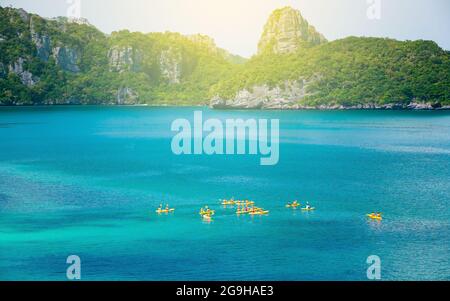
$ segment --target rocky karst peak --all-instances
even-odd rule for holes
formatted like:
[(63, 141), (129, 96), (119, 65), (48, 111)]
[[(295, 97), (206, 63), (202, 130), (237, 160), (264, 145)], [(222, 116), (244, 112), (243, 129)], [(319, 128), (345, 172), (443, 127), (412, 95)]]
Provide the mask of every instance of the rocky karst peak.
[(303, 18), (299, 10), (296, 10), (290, 7), (284, 7), (273, 12), (265, 25), (263, 33), (258, 45), (258, 53), (269, 52), (280, 54), (294, 52), (306, 43), (308, 45), (318, 45), (327, 41), (323, 35), (321, 34)]

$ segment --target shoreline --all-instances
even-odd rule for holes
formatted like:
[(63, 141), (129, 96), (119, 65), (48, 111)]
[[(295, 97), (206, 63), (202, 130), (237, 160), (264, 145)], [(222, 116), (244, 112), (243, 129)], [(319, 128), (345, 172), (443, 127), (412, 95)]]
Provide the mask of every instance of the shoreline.
[(421, 111), (450, 110), (450, 105), (443, 105), (440, 103), (419, 103), (413, 102), (407, 103), (389, 103), (381, 105), (372, 103), (352, 105), (339, 105), (335, 104), (329, 105), (321, 104), (323, 105), (307, 105), (284, 102), (239, 102), (234, 102), (221, 101), (217, 102), (212, 102), (210, 107), (214, 109), (220, 109), (224, 110), (233, 109), (239, 109), (248, 110), (252, 109), (267, 110), (307, 110), (330, 111), (361, 110), (374, 110)]
[(354, 106), (329, 106), (325, 105), (315, 106), (304, 106), (300, 105), (290, 106), (258, 107), (220, 106), (216, 106), (193, 104), (180, 105), (166, 104), (128, 104), (124, 105), (118, 104), (27, 104), (23, 105), (0, 105), (0, 108), (19, 108), (21, 107), (26, 108), (37, 107), (41, 108), (46, 107), (138, 107), (161, 108), (172, 108), (201, 107), (206, 107), (218, 111), (231, 111), (236, 110), (253, 111), (446, 111), (450, 110), (450, 105), (434, 107), (432, 105), (424, 104), (420, 104), (419, 106), (411, 105), (390, 104), (381, 106), (364, 105)]

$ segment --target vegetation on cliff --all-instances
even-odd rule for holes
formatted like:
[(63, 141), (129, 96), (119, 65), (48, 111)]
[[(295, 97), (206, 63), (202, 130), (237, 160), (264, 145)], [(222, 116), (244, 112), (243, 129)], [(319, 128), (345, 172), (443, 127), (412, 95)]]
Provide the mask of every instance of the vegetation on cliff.
[(238, 66), (245, 60), (217, 47), (212, 39), (202, 35), (186, 36), (176, 33), (132, 33), (126, 30), (105, 35), (89, 24), (79, 24), (65, 18), (48, 20), (21, 10), (0, 7), (0, 104), (7, 105), (51, 104), (132, 104), (139, 103), (162, 104), (207, 104), (209, 99), (209, 88), (222, 78), (226, 77)]
[(434, 42), (426, 41), (413, 41), (401, 42), (391, 39), (351, 37), (312, 47), (303, 47), (292, 54), (270, 54), (253, 57), (245, 66), (228, 78), (224, 79), (214, 87), (212, 93), (226, 99), (234, 98), (238, 91), (265, 84), (272, 86), (280, 85), (287, 80), (307, 79), (312, 82), (307, 89), (309, 93), (301, 102), (308, 105), (340, 105), (349, 106), (368, 103), (375, 104), (421, 102), (439, 102), (443, 104), (450, 104), (450, 53), (439, 48)]

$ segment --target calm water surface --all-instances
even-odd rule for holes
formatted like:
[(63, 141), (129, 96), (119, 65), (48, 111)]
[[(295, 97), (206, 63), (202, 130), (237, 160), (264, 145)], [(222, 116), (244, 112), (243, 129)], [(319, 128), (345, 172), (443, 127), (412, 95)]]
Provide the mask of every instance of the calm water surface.
[[(193, 119), (193, 108), (101, 107), (53, 107), (49, 108), (0, 108), (0, 279), (25, 280), (66, 280), (67, 255), (78, 254), (82, 261), (82, 279), (90, 280), (366, 280), (366, 258), (373, 253), (382, 259), (382, 279), (433, 279), (450, 280), (450, 112), (349, 111), (345, 112), (214, 111), (203, 109), (204, 118), (279, 118), (281, 130), (280, 160), (277, 166), (259, 166), (259, 156), (174, 156), (171, 150), (171, 122), (177, 118)], [(252, 199), (270, 211), (270, 215), (261, 217), (236, 216), (233, 209), (220, 207), (218, 199), (231, 197)], [(311, 202), (318, 210), (310, 214), (286, 209), (284, 204), (296, 199)], [(199, 208), (207, 204), (217, 210), (212, 223), (204, 223), (198, 215)], [(174, 215), (158, 216), (153, 212), (162, 200), (177, 208)], [(386, 217), (381, 223), (368, 221), (364, 214), (381, 210)]]

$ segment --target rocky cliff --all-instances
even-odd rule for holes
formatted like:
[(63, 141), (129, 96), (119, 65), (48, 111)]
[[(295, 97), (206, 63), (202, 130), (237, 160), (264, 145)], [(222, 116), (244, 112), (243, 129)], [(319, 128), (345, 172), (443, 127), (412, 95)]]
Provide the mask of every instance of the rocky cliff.
[[(285, 7), (276, 10), (272, 13), (264, 27), (263, 33), (258, 44), (258, 56), (265, 55), (277, 55), (290, 54), (294, 53), (303, 47), (310, 47), (328, 42), (324, 36), (316, 31), (302, 16), (300, 12), (290, 7)], [(313, 77), (309, 79), (300, 78), (286, 81), (272, 87), (266, 83), (258, 84), (240, 90), (231, 98), (226, 99), (217, 95), (212, 99), (210, 105), (212, 108), (269, 109), (287, 109), (298, 108), (298, 102), (308, 95), (307, 87), (317, 79)]]
[(244, 89), (237, 92), (234, 98), (226, 100), (217, 96), (213, 98), (210, 105), (212, 108), (223, 109), (231, 108), (244, 109), (293, 109), (298, 108), (298, 101), (303, 99), (308, 95), (307, 88), (311, 82), (303, 79), (302, 80), (286, 81), (282, 84), (274, 87), (270, 87), (266, 84), (260, 85), (256, 85), (249, 89)]
[(182, 54), (178, 51), (172, 48), (168, 48), (167, 50), (162, 50), (160, 56), (159, 65), (161, 72), (163, 78), (168, 81), (169, 84), (178, 84), (181, 82), (182, 68)]
[(284, 8), (275, 10), (268, 19), (258, 45), (258, 53), (261, 54), (265, 52), (269, 52), (277, 54), (292, 53), (298, 50), (303, 45), (316, 45), (324, 43), (327, 41), (324, 36), (316, 31), (314, 27), (310, 25), (301, 15), (300, 11), (293, 9), (289, 6)]
[(117, 46), (115, 45), (110, 48), (108, 52), (108, 56), (109, 66), (110, 71), (120, 72), (131, 71), (138, 71), (141, 59), (140, 51), (135, 49), (131, 46)]
[(33, 86), (39, 81), (39, 77), (35, 76), (29, 71), (25, 69), (24, 64), (27, 62), (21, 57), (19, 57), (17, 61), (9, 65), (9, 73), (13, 73), (19, 77), (22, 83), (23, 84), (29, 87)]
[[(304, 46), (314, 46), (328, 42), (323, 35), (319, 33), (304, 19), (299, 11), (289, 7), (285, 7), (276, 10), (272, 13), (264, 27), (263, 33), (258, 44), (258, 55), (270, 55), (291, 54), (296, 52)], [(301, 78), (293, 80), (286, 80), (282, 83), (275, 86), (271, 87), (266, 83), (254, 85), (249, 88), (245, 88), (238, 91), (232, 98), (226, 99), (216, 95), (211, 101), (210, 106), (213, 108), (268, 109), (292, 109), (299, 108), (298, 102), (310, 94), (306, 91), (311, 82), (318, 80), (312, 76), (310, 79)]]

